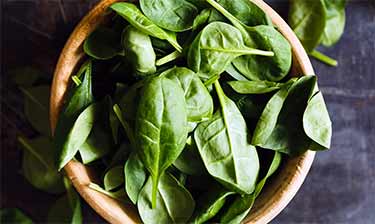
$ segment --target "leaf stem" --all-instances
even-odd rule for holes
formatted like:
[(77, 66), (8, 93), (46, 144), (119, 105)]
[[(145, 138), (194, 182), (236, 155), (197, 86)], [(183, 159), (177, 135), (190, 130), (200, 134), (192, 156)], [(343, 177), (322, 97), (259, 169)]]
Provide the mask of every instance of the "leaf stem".
[(309, 55), (322, 62), (328, 64), (326, 65), (335, 66), (335, 68), (338, 64), (338, 62), (334, 59), (316, 50), (314, 50), (310, 52)]
[(154, 175), (152, 178), (152, 183), (153, 181), (152, 186), (152, 209), (156, 208), (156, 202), (158, 187), (158, 183), (159, 179), (157, 175)]
[(76, 86), (80, 86), (82, 83), (82, 81), (75, 75), (71, 77), (73, 78), (72, 79), (73, 81), (76, 85)]
[(156, 61), (156, 66), (160, 66), (177, 59), (182, 56), (182, 53), (176, 50), (176, 51), (173, 52), (161, 58)]

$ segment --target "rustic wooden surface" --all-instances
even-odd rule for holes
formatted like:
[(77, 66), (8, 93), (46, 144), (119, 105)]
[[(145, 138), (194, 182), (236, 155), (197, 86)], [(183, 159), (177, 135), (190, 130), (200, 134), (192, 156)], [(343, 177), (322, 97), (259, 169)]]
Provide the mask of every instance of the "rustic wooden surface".
[[(313, 61), (321, 88), (325, 96), (334, 126), (333, 142), (331, 151), (318, 153), (312, 168), (304, 184), (288, 207), (273, 221), (276, 223), (373, 223), (375, 214), (372, 210), (375, 206), (375, 155), (373, 147), (375, 141), (375, 7), (373, 2), (352, 0), (347, 9), (347, 24), (346, 31), (341, 41), (334, 48), (323, 51), (339, 59), (339, 67), (331, 68), (317, 62)], [(20, 207), (38, 223), (45, 220), (47, 210), (57, 197), (33, 189), (19, 173), (21, 163), (20, 156), (21, 152), (15, 144), (16, 133), (22, 133), (28, 136), (34, 135), (22, 114), (23, 99), (19, 91), (10, 81), (7, 71), (14, 68), (30, 65), (40, 68), (47, 74), (52, 74), (58, 55), (69, 34), (80, 19), (98, 0), (1, 0), (1, 8), (1, 80), (1, 201), (1, 207)], [(84, 206), (84, 223), (104, 222), (88, 206)], [(287, 2), (283, 0), (271, 0), (271, 4), (285, 16)]]

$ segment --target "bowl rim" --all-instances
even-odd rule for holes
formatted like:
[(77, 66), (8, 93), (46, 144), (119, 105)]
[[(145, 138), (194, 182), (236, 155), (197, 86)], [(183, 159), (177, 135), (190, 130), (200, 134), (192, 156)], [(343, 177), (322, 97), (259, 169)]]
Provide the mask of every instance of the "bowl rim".
[[(84, 55), (82, 48), (82, 44), (87, 35), (93, 31), (96, 27), (106, 19), (106, 9), (110, 4), (123, 0), (100, 0), (79, 23), (71, 34), (62, 51), (58, 60), (55, 71), (51, 88), (50, 107), (50, 123), (53, 136), (59, 113), (63, 104), (64, 96), (70, 82), (70, 77), (75, 67), (80, 61)], [(110, 223), (139, 223), (140, 221), (137, 212), (132, 205), (121, 204), (113, 199), (88, 187), (91, 180), (95, 180), (95, 175), (92, 174), (89, 169), (82, 164), (72, 159), (64, 168), (65, 172), (78, 192), (95, 211)], [(315, 152), (309, 150), (302, 155), (293, 159), (294, 170), (288, 173), (286, 177), (285, 184), (275, 191), (279, 196), (265, 205), (261, 210), (256, 210), (245, 219), (244, 223), (268, 223), (282, 211), (292, 199), (301, 186), (308, 173), (314, 159)], [(263, 10), (271, 19), (273, 23), (283, 35), (291, 43), (293, 54), (293, 68), (296, 68), (304, 74), (314, 74), (314, 70), (307, 54), (302, 45), (292, 30), (284, 20), (266, 3), (262, 0), (250, 0)]]

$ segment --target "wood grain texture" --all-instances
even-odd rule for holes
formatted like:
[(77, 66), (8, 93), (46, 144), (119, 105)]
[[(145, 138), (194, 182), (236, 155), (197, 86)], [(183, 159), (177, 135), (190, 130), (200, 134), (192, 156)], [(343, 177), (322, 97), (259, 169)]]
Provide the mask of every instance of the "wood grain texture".
[[(287, 160), (281, 168), (282, 170), (265, 189), (256, 202), (254, 208), (249, 216), (245, 220), (246, 223), (266, 223), (273, 219), (290, 201), (296, 193), (302, 184), (310, 168), (314, 158), (315, 152), (309, 151), (298, 157)], [(50, 106), (50, 118), (52, 130), (54, 130), (63, 101), (69, 82), (70, 77), (75, 68), (84, 55), (82, 51), (82, 44), (89, 33), (105, 20), (104, 11), (109, 5), (119, 0), (103, 0), (90, 11), (74, 30), (61, 53), (55, 72), (52, 87)], [(127, 206), (107, 196), (92, 190), (87, 186), (89, 182), (95, 179), (88, 168), (78, 162), (72, 161), (66, 165), (65, 170), (76, 188), (83, 198), (102, 216), (108, 221), (112, 223), (128, 223), (140, 221), (134, 207)], [(275, 25), (291, 44), (293, 51), (293, 67), (292, 71), (294, 75), (305, 74), (314, 74), (312, 66), (306, 53), (297, 38), (289, 27), (281, 17), (271, 8), (267, 4), (260, 0), (252, 0), (269, 15)]]

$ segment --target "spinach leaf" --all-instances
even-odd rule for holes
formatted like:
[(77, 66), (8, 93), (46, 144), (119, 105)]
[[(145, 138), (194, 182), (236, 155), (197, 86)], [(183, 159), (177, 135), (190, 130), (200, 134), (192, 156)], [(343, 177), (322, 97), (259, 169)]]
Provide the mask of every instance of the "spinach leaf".
[(206, 26), (197, 36), (190, 47), (188, 54), (188, 66), (193, 70), (199, 74), (202, 78), (207, 79), (211, 78), (213, 76), (221, 74), (234, 59), (239, 56), (254, 54), (268, 56), (273, 56), (273, 52), (263, 51), (245, 46), (243, 40), (241, 33), (234, 27), (228, 24), (221, 22), (213, 22)]
[(194, 31), (198, 29), (205, 24), (208, 20), (211, 14), (211, 9), (204, 9), (196, 16), (193, 22), (192, 29)]
[[(95, 123), (98, 116), (99, 109), (98, 104), (94, 103), (89, 106), (79, 115), (77, 119), (74, 123), (65, 140), (61, 145), (56, 145), (59, 147), (58, 168), (60, 170), (73, 158), (80, 148), (86, 141)], [(86, 147), (82, 149), (87, 149), (89, 146)]]
[(161, 76), (153, 78), (143, 86), (143, 93), (140, 98), (136, 116), (135, 133), (136, 144), (138, 148), (138, 154), (146, 168), (150, 173), (153, 180), (152, 203), (153, 207), (155, 207), (158, 182), (161, 175), (177, 158), (182, 151), (186, 142), (187, 136), (187, 113), (184, 92), (182, 88), (175, 82)]
[(192, 22), (191, 18), (196, 16), (198, 13), (198, 9), (192, 4), (186, 0), (158, 0), (154, 1), (146, 0), (140, 0), (140, 5), (141, 9), (146, 16), (157, 25), (165, 29), (176, 32), (180, 32), (188, 30), (192, 28)]
[(205, 86), (199, 78), (199, 76), (192, 71), (186, 68), (180, 67), (175, 67), (162, 73), (161, 75), (176, 82), (184, 91), (185, 100), (186, 104), (188, 120), (190, 122), (198, 122), (209, 119), (212, 115), (213, 111), (213, 102), (212, 98), (210, 94)]
[(50, 86), (46, 85), (39, 86), (26, 88), (20, 88), (23, 93), (24, 93), (25, 97), (24, 108), (24, 112), (28, 120), (34, 129), (40, 133), (46, 136), (50, 136), (50, 128), (49, 124), (48, 119), (46, 119), (49, 115), (49, 108)]
[(182, 51), (182, 47), (178, 43), (176, 39), (176, 35), (174, 33), (166, 31), (159, 27), (155, 24), (149, 19), (142, 14), (135, 4), (124, 2), (119, 2), (111, 5), (110, 8), (113, 10), (126, 20), (133, 26), (137, 29), (146, 34), (163, 40), (166, 40), (179, 51)]
[(220, 219), (220, 223), (224, 223), (233, 224), (240, 223), (245, 218), (252, 208), (255, 200), (257, 198), (265, 184), (267, 179), (276, 171), (279, 166), (281, 162), (281, 154), (275, 151), (273, 159), (267, 172), (266, 176), (261, 179), (257, 184), (254, 192), (250, 195), (236, 196), (236, 199), (232, 203), (227, 210), (225, 210)]
[(138, 210), (140, 214), (142, 221), (147, 224), (150, 223), (184, 223), (188, 221), (192, 214), (194, 210), (195, 206), (195, 202), (188, 190), (171, 175), (165, 172), (160, 178), (160, 182), (158, 186), (155, 206), (151, 206), (151, 197), (153, 189), (153, 181), (151, 177), (150, 177), (141, 191), (138, 198)]
[(326, 7), (326, 14), (327, 12), (326, 18), (326, 22), (321, 42), (323, 45), (328, 47), (332, 46), (338, 42), (338, 41), (341, 37), (344, 31), (345, 25), (345, 8), (346, 0), (324, 0), (324, 3)]
[[(91, 77), (92, 69), (92, 65), (91, 61), (87, 61), (82, 67), (78, 73), (84, 72), (85, 74), (82, 83), (72, 91), (59, 117), (56, 128), (55, 133), (54, 139), (54, 143), (56, 150), (58, 167), (59, 171), (74, 155), (79, 148), (69, 148), (67, 143), (69, 142), (69, 138), (81, 138), (79, 137), (70, 135), (72, 128), (78, 117), (81, 113), (87, 107), (94, 101), (92, 91), (92, 82)], [(85, 139), (80, 139), (80, 141), (85, 141)], [(84, 119), (84, 116), (80, 119)], [(76, 146), (79, 147), (80, 145)]]
[(123, 184), (124, 184), (124, 167), (122, 166), (115, 166), (110, 169), (105, 173), (103, 181), (104, 185), (104, 189), (108, 191), (111, 191), (119, 187)]
[(141, 31), (131, 26), (124, 29), (122, 40), (123, 45), (125, 50), (125, 57), (132, 65), (137, 74), (141, 76), (145, 76), (149, 74), (152, 74), (156, 72), (155, 59), (156, 61), (156, 55), (152, 46), (151, 40), (149, 36)]
[(190, 175), (203, 175), (207, 173), (204, 165), (198, 151), (196, 144), (191, 136), (189, 136), (187, 140), (186, 146), (178, 158), (174, 161), (173, 165), (179, 170), (183, 173)]
[(138, 196), (143, 186), (146, 181), (147, 175), (147, 171), (139, 157), (135, 151), (133, 151), (130, 155), (127, 161), (126, 161), (124, 170), (125, 174), (125, 188), (128, 196), (133, 203), (134, 204), (136, 204), (138, 200)]
[(267, 81), (231, 81), (227, 83), (237, 92), (243, 94), (261, 94), (271, 92), (279, 89), (283, 85), (280, 83), (273, 82)]
[(247, 81), (249, 80), (234, 67), (233, 63), (230, 63), (226, 69), (225, 72), (233, 78), (233, 79), (241, 81)]
[(96, 59), (103, 60), (107, 60), (112, 58), (121, 53), (122, 49), (121, 44), (121, 35), (115, 31), (107, 27), (100, 26), (91, 33), (85, 41), (83, 47), (84, 52), (88, 55)]
[(268, 15), (267, 14), (255, 4), (252, 2), (248, 0), (235, 0), (237, 1), (229, 0), (218, 0), (217, 2), (236, 18), (244, 24), (248, 26), (267, 25), (268, 25), (272, 26), (272, 22)]
[(332, 125), (325, 103), (321, 92), (317, 92), (316, 94), (312, 96), (309, 100), (306, 108), (303, 115), (303, 128), (307, 136), (315, 142), (326, 149), (330, 148), (332, 131)]
[(327, 16), (325, 5), (323, 0), (294, 0), (290, 2), (289, 19), (288, 17), (289, 24), (301, 42), (305, 49), (309, 52), (315, 49), (315, 47), (319, 45), (320, 42), (325, 29)]
[(259, 169), (259, 162), (257, 152), (254, 146), (250, 145), (248, 141), (249, 134), (246, 125), (245, 121), (234, 102), (227, 97), (222, 90), (218, 81), (215, 81), (215, 87), (221, 106), (221, 110), (216, 113), (213, 118), (205, 122), (199, 124), (194, 133), (194, 138), (197, 144), (198, 149), (204, 163), (208, 171), (213, 177), (230, 190), (240, 193), (251, 193), (254, 189)]
[(45, 191), (49, 193), (60, 193), (64, 191), (64, 186), (62, 180), (62, 175), (58, 173), (54, 162), (53, 149), (53, 145), (50, 139), (46, 137), (41, 136), (31, 140), (18, 136), (17, 139), (23, 149), (22, 173), (31, 185), (32, 184), (35, 188)]
[(51, 208), (48, 212), (47, 222), (50, 223), (65, 223), (78, 224), (82, 223), (82, 215), (80, 199), (78, 195), (74, 190), (72, 186), (67, 179), (64, 179), (65, 186), (67, 191), (67, 193), (59, 198)]
[(197, 224), (205, 223), (218, 214), (218, 213), (224, 205), (226, 201), (229, 196), (234, 194), (234, 192), (230, 192), (227, 190), (217, 185), (212, 186), (210, 190), (206, 193), (198, 200), (197, 204), (197, 208), (193, 215), (192, 220), (191, 218), (190, 222)]
[(246, 25), (229, 12), (220, 4), (213, 0), (208, 0), (206, 1), (226, 17), (241, 33), (247, 46), (255, 47), (267, 51), (273, 51), (274, 53), (273, 57), (264, 57), (265, 55), (258, 54), (260, 56), (245, 55), (233, 61), (234, 66), (244, 75), (248, 78), (254, 80), (261, 80), (278, 81), (285, 77), (288, 74), (291, 67), (292, 57), (291, 47), (288, 41), (275, 29), (271, 26), (263, 25), (252, 27)]
[(252, 144), (265, 148), (274, 150), (292, 155), (297, 155), (306, 151), (311, 143), (311, 141), (305, 133), (303, 127), (303, 115), (316, 83), (316, 76), (304, 76), (295, 82), (290, 88), (286, 87), (279, 90), (271, 99), (267, 104), (262, 114), (256, 127), (252, 141)]
[(16, 208), (1, 208), (0, 211), (0, 223), (9, 224), (13, 223), (22, 224), (32, 224), (33, 222), (30, 218), (23, 213), (20, 209)]

